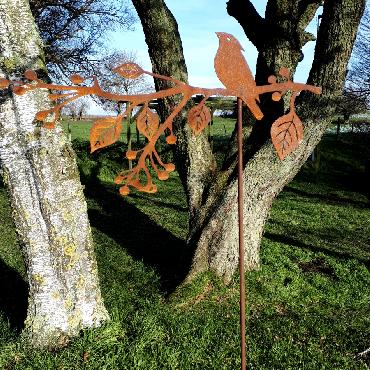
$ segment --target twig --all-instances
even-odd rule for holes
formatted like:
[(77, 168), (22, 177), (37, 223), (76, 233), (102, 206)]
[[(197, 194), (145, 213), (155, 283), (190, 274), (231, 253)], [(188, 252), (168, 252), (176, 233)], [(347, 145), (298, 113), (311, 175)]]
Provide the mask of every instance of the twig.
[(362, 357), (363, 357), (369, 353), (370, 353), (370, 347), (365, 350), (355, 355), (355, 358)]

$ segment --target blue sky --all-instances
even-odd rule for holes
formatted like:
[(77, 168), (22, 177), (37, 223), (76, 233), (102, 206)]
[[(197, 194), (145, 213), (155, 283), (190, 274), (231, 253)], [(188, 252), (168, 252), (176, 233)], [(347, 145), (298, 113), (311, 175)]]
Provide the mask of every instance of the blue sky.
[[(215, 75), (213, 67), (213, 59), (218, 47), (218, 40), (214, 32), (220, 31), (231, 33), (240, 41), (245, 50), (244, 54), (252, 70), (255, 70), (257, 54), (256, 50), (246, 37), (242, 29), (235, 19), (229, 16), (226, 11), (226, 0), (166, 0), (166, 4), (174, 15), (178, 23), (183, 45), (186, 62), (188, 67), (189, 79), (191, 84), (205, 86), (203, 87), (221, 86)], [(145, 38), (139, 21), (135, 25), (135, 31), (123, 32), (116, 32), (109, 37), (113, 48), (120, 49), (137, 50), (138, 55), (145, 68), (151, 68)], [(309, 42), (303, 49), (305, 57), (298, 67), (295, 79), (299, 81), (306, 81), (312, 61), (315, 42)], [(261, 15), (264, 15), (267, 0), (253, 0), (254, 5)], [(309, 26), (307, 30), (316, 34), (316, 16)]]
[[(254, 46), (249, 42), (242, 29), (235, 19), (229, 16), (226, 11), (226, 0), (166, 0), (167, 5), (177, 20), (182, 41), (186, 61), (188, 69), (189, 81), (191, 85), (206, 87), (222, 87), (215, 74), (213, 66), (213, 60), (218, 47), (218, 40), (214, 32), (225, 32), (233, 34), (240, 42), (245, 50), (244, 54), (253, 72), (255, 71), (257, 52)], [(137, 52), (138, 58), (144, 69), (152, 70), (140, 21), (134, 25), (135, 31), (118, 31), (111, 34), (109, 40), (109, 47), (120, 50), (133, 50)], [(298, 66), (295, 78), (296, 81), (305, 82), (307, 78), (313, 58), (315, 43), (310, 41), (303, 49), (304, 59)], [(263, 17), (267, 0), (252, 0), (256, 8)], [(317, 18), (316, 16), (307, 29), (310, 32), (316, 34)]]

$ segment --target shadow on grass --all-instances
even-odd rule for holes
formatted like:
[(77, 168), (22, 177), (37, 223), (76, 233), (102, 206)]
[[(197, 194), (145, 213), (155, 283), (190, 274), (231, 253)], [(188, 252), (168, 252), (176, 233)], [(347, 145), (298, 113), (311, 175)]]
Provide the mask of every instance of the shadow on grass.
[(360, 209), (365, 209), (370, 208), (370, 201), (366, 202), (347, 198), (342, 198), (338, 196), (328, 194), (324, 194), (312, 193), (299, 189), (291, 187), (292, 186), (287, 186), (285, 189), (287, 192), (295, 194), (302, 197), (319, 200), (320, 202), (324, 202), (330, 204), (339, 204), (343, 205), (350, 204)]
[(153, 204), (155, 204), (159, 206), (164, 206), (162, 207), (170, 208), (176, 211), (187, 211), (187, 208), (182, 206), (173, 204), (169, 202), (165, 202), (146, 195), (143, 195), (143, 193), (138, 193), (140, 194), (130, 194), (130, 197), (134, 199), (144, 199)]
[(364, 264), (370, 270), (370, 259), (362, 258), (357, 257), (348, 253), (338, 251), (334, 251), (329, 249), (316, 246), (309, 244), (307, 244), (293, 238), (284, 235), (274, 234), (276, 233), (264, 232), (264, 237), (272, 241), (284, 244), (303, 249), (309, 250), (315, 252), (321, 252), (325, 254), (336, 258), (348, 260), (349, 259), (356, 259), (360, 262)]
[(129, 203), (119, 195), (117, 189), (107, 185), (103, 185), (96, 182), (90, 183), (86, 187), (86, 196), (96, 202), (102, 209), (89, 209), (89, 216), (91, 225), (113, 239), (127, 251), (134, 258), (142, 261), (147, 265), (153, 267), (159, 275), (162, 289), (169, 294), (182, 282), (190, 268), (191, 258), (191, 253), (186, 247), (185, 241), (176, 237), (168, 231), (158, 225), (145, 214)]
[(0, 294), (0, 312), (4, 313), (5, 317), (9, 320), (10, 326), (18, 331), (22, 329), (27, 312), (28, 290), (27, 284), (22, 278), (19, 273), (9, 266), (0, 258), (0, 285), (1, 289)]

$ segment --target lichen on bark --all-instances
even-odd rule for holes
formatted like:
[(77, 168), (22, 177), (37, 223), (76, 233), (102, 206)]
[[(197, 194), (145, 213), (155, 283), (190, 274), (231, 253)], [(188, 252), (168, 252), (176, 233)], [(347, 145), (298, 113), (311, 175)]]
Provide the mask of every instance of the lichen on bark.
[[(365, 0), (326, 0), (316, 47), (316, 52), (308, 83), (323, 87), (323, 94), (319, 99), (302, 93), (298, 108), (305, 127), (303, 141), (297, 150), (282, 162), (277, 158), (269, 136), (271, 125), (275, 118), (282, 115), (287, 106), (283, 99), (279, 106), (272, 105), (270, 95), (260, 100), (266, 118), (254, 126), (252, 133), (245, 142), (244, 195), (244, 213), (245, 265), (247, 269), (259, 268), (259, 250), (264, 227), (273, 201), (277, 195), (299, 170), (320, 140), (330, 122), (330, 116), (333, 112), (336, 96), (342, 92), (346, 68), (364, 6)], [(236, 208), (237, 185), (235, 168), (236, 164), (235, 135), (231, 138), (227, 155), (222, 168), (217, 170), (214, 165), (214, 157), (203, 136), (196, 143), (186, 133), (186, 122), (179, 120), (176, 134), (180, 139), (180, 144), (175, 153), (176, 164), (188, 197), (190, 220), (188, 242), (190, 248), (194, 249), (193, 263), (188, 279), (205, 270), (212, 270), (229, 281), (238, 266), (238, 246)], [(259, 15), (250, 1), (228, 0), (228, 12), (237, 19), (259, 51), (256, 80), (258, 85), (265, 84), (269, 75), (277, 73), (281, 67), (288, 67), (293, 74), (300, 59), (302, 46), (311, 39), (305, 29), (322, 1), (268, 1), (265, 18)], [(176, 21), (163, 0), (132, 0), (141, 20), (155, 73), (170, 75), (186, 82), (187, 71)], [(170, 44), (169, 49), (162, 54), (164, 44)], [(313, 118), (313, 112), (320, 114)]]
[[(32, 346), (52, 348), (65, 345), (71, 337), (78, 335), (81, 329), (99, 326), (109, 318), (102, 299), (98, 280), (97, 267), (87, 212), (87, 207), (78, 173), (75, 156), (59, 125), (53, 130), (40, 128), (34, 118), (36, 112), (45, 109), (49, 104), (46, 91), (33, 91), (21, 96), (13, 95), (9, 89), (0, 96), (0, 159), (13, 211), (13, 217), (22, 247), (27, 269), (29, 288), (28, 310), (23, 335)], [(19, 78), (26, 69), (44, 70), (41, 42), (26, 0), (0, 0), (0, 77)]]

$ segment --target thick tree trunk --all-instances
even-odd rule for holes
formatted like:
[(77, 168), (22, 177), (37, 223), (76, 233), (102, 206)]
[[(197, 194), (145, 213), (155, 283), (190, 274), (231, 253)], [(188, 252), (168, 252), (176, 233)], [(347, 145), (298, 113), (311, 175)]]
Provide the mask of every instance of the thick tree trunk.
[[(96, 264), (87, 212), (87, 208), (79, 178), (75, 156), (59, 125), (55, 130), (42, 129), (34, 120), (35, 113), (46, 108), (48, 104), (47, 92), (38, 90), (19, 96), (3, 90), (0, 97), (0, 157), (13, 211), (14, 220), (19, 236), (26, 262), (29, 285), (29, 305), (23, 333), (34, 347), (55, 347), (64, 345), (69, 338), (78, 334), (81, 328), (96, 327), (109, 318), (101, 297)], [(26, 69), (34, 69), (42, 73), (44, 66), (40, 40), (27, 1), (23, 0), (0, 0), (0, 77), (18, 80)]]
[[(341, 94), (346, 73), (346, 68), (351, 52), (357, 29), (364, 7), (364, 1), (345, 0), (341, 1), (327, 0), (324, 6), (322, 24), (316, 49), (315, 58), (308, 82), (323, 87), (323, 94), (318, 98), (307, 94), (302, 98), (300, 106), (301, 117), (305, 119), (304, 140), (296, 151), (282, 162), (278, 160), (270, 141), (266, 142), (248, 162), (244, 171), (245, 187), (245, 200), (244, 209), (245, 225), (244, 234), (246, 250), (245, 266), (248, 270), (259, 266), (259, 248), (265, 222), (274, 199), (287, 183), (294, 177), (320, 140), (330, 122), (330, 115), (334, 112), (336, 100)], [(200, 229), (194, 233), (197, 248), (190, 277), (200, 271), (211, 269), (228, 280), (237, 267), (238, 262), (237, 253), (236, 180), (232, 180), (226, 191), (212, 202), (218, 204), (216, 208), (212, 205), (213, 212), (209, 213), (209, 208), (202, 210), (203, 215), (209, 214), (199, 221)], [(266, 64), (275, 72), (280, 62), (285, 60), (280, 54), (282, 50), (276, 50), (274, 55), (271, 50), (270, 57), (263, 56)], [(287, 54), (291, 61), (289, 66), (295, 68), (293, 59)], [(312, 108), (317, 108), (316, 117), (313, 117)]]
[[(314, 61), (308, 82), (323, 87), (323, 95), (318, 98), (309, 94), (301, 94), (299, 112), (305, 123), (304, 140), (296, 151), (281, 162), (268, 138), (276, 107), (271, 105), (269, 98), (264, 101), (263, 110), (266, 115), (265, 121), (257, 123), (248, 142), (248, 150), (245, 154), (246, 164), (244, 172), (245, 193), (244, 213), (245, 265), (246, 269), (254, 269), (259, 267), (259, 250), (264, 226), (274, 199), (287, 183), (294, 177), (320, 140), (330, 122), (330, 116), (334, 110), (337, 97), (341, 94), (347, 65), (358, 26), (364, 7), (364, 0), (326, 0)], [(188, 194), (195, 189), (196, 195), (189, 198), (190, 216), (189, 245), (195, 249), (192, 268), (188, 276), (189, 280), (198, 273), (209, 269), (229, 280), (238, 267), (238, 247), (236, 162), (235, 149), (230, 151), (221, 170), (217, 172), (213, 169), (201, 165), (200, 159), (203, 155), (203, 147), (198, 147), (193, 153), (189, 153), (192, 147), (184, 145), (188, 161), (183, 161), (187, 166), (187, 171), (183, 171), (185, 189)], [(257, 70), (259, 84), (266, 83), (269, 74), (278, 72), (279, 68), (285, 66), (294, 71), (299, 60), (301, 47), (312, 37), (303, 30), (312, 18), (321, 1), (304, 2), (280, 0), (268, 2), (266, 20), (258, 16), (250, 1), (241, 2), (230, 0), (228, 4), (228, 11), (236, 17), (260, 52)], [(152, 32), (156, 38), (146, 38), (156, 72), (176, 76), (174, 72), (178, 71), (179, 61), (184, 65), (181, 48), (171, 50), (166, 60), (152, 50), (164, 50), (159, 47), (169, 37), (181, 45), (175, 21), (162, 1), (134, 0), (134, 4), (140, 3), (140, 7), (136, 6), (146, 34), (161, 27), (161, 32)], [(283, 113), (285, 108), (283, 103), (277, 110), (280, 117)], [(273, 39), (265, 31), (273, 26)], [(200, 200), (195, 207), (192, 199)], [(185, 158), (183, 152), (176, 159)], [(193, 174), (200, 170), (201, 177)], [(202, 184), (201, 179), (210, 179)], [(175, 65), (177, 69), (172, 69), (170, 65)], [(157, 17), (158, 10), (162, 18)], [(188, 175), (193, 182), (187, 180)], [(210, 158), (205, 151), (205, 157)], [(156, 64), (157, 59), (162, 62)]]
[[(163, 0), (132, 0), (142, 24), (154, 72), (167, 76), (172, 76), (177, 79), (187, 83), (188, 79), (187, 70), (183, 53), (182, 45), (176, 21)], [(216, 164), (206, 133), (195, 136), (187, 125), (186, 110), (185, 110), (174, 120), (174, 133), (177, 137), (177, 143), (174, 151), (177, 169), (186, 192), (188, 201), (190, 221), (201, 206), (203, 193), (212, 179)], [(171, 111), (179, 102), (179, 96), (174, 96), (166, 99), (160, 103), (160, 113), (162, 120), (169, 115)], [(170, 83), (156, 78), (155, 83), (156, 90), (162, 90), (170, 87)]]

